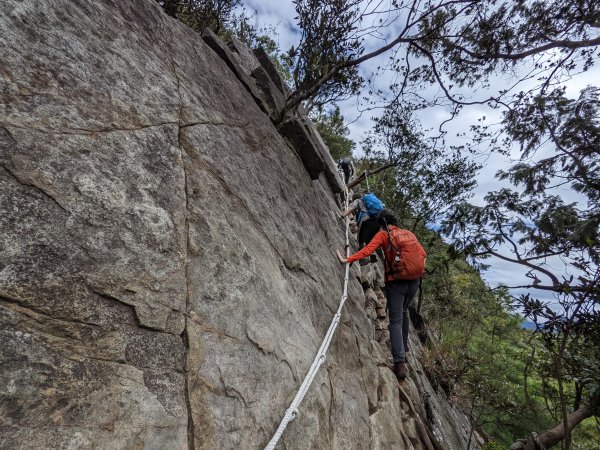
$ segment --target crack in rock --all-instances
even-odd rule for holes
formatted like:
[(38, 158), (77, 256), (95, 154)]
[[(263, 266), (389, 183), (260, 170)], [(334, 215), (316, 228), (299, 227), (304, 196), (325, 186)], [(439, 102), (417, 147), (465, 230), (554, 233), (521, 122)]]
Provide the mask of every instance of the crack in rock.
[(119, 132), (136, 131), (152, 128), (166, 126), (179, 126), (178, 122), (167, 121), (155, 124), (145, 124), (126, 127), (117, 127), (89, 128), (62, 128), (61, 130), (40, 128), (27, 125), (19, 125), (12, 123), (0, 122), (0, 126), (34, 131), (46, 134), (57, 135), (67, 135), (90, 136), (95, 134)]
[(63, 205), (46, 189), (33, 183), (34, 182), (24, 180), (24, 179), (15, 173), (15, 172), (4, 165), (0, 165), (4, 170), (21, 185), (31, 187), (35, 189), (36, 191), (41, 193), (44, 197), (49, 199), (53, 203), (58, 206), (61, 210), (69, 214), (71, 212)]

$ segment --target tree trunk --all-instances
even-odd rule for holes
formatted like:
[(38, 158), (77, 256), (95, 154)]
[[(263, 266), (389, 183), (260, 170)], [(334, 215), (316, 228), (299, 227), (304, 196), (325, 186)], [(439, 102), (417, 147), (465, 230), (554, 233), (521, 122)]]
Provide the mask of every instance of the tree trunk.
[[(420, 415), (416, 410), (411, 399), (398, 382), (398, 388), (400, 396), (404, 398), (415, 421), (417, 430), (422, 443), (427, 450), (445, 450), (443, 446), (438, 442), (433, 433), (423, 422)], [(402, 403), (402, 398), (399, 399)]]
[[(555, 427), (540, 434), (537, 439), (544, 448), (549, 448), (563, 440), (565, 434), (564, 424), (560, 423)], [(570, 414), (567, 419), (568, 428), (569, 432), (575, 428), (580, 423), (587, 418), (593, 415), (592, 411), (589, 406), (584, 406)], [(511, 450), (541, 450), (536, 444), (532, 436), (528, 436), (526, 443), (518, 442), (510, 446)]]
[(573, 408), (574, 410), (578, 410), (580, 408), (581, 404), (582, 397), (583, 385), (581, 382), (575, 382), (575, 389), (576, 393), (574, 401)]
[(556, 379), (558, 383), (561, 412), (563, 420), (562, 429), (564, 430), (563, 441), (563, 450), (571, 450), (571, 437), (570, 430), (571, 428), (568, 423), (567, 406), (564, 390), (564, 386), (562, 374), (562, 360), (564, 353), (568, 336), (563, 334), (559, 351), (555, 357)]
[(395, 165), (392, 163), (388, 163), (372, 171), (365, 171), (353, 181), (347, 185), (348, 189), (350, 189), (359, 184), (366, 179), (366, 175), (373, 175), (382, 171), (390, 167), (392, 167)]

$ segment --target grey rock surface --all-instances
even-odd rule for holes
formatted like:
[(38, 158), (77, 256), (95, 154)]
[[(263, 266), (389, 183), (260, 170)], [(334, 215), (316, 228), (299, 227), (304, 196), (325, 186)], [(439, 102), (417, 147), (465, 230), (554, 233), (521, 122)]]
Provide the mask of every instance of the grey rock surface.
[[(247, 79), (229, 64), (197, 34), (163, 14), (156, 1), (56, 0), (47, 2), (5, 0), (0, 18), (0, 387), (0, 447), (8, 449), (35, 448), (94, 449), (260, 448), (268, 442), (310, 365), (340, 299), (344, 271), (334, 256), (335, 248), (343, 248), (343, 228), (330, 211), (337, 208), (328, 161), (321, 158), (320, 170), (312, 169), (284, 139), (258, 104)], [(348, 302), (327, 360), (302, 404), (301, 413), (284, 434), (285, 449), (418, 448), (418, 436), (397, 419), (403, 412), (392, 373), (386, 367), (390, 352), (374, 338), (384, 338), (378, 314), (367, 313), (359, 266), (353, 267)], [(380, 286), (375, 282), (369, 298), (381, 311)], [(438, 398), (439, 420), (448, 422), (443, 398)], [(422, 380), (419, 388), (432, 389)]]
[(255, 49), (254, 48), (253, 52), (258, 61), (263, 68), (267, 73), (275, 85), (280, 91), (282, 93), (287, 95), (290, 91), (289, 87), (286, 84), (282, 79), (275, 66), (270, 59), (268, 55), (262, 47), (259, 47)]
[(289, 117), (283, 123), (279, 125), (279, 131), (293, 149), (296, 150), (306, 170), (312, 179), (317, 179), (324, 171), (326, 166), (319, 148), (315, 146), (310, 133), (304, 122), (300, 119), (296, 117)]
[(289, 94), (289, 89), (281, 79), (274, 66), (263, 50), (259, 49), (253, 52), (235, 37), (227, 44), (223, 41), (210, 30), (204, 30), (203, 37), (205, 41), (223, 60), (252, 96), (259, 107), (268, 114), (275, 123), (281, 134), (298, 154), (312, 179), (316, 179), (324, 172), (327, 180), (334, 193), (341, 193), (344, 189), (335, 164), (327, 148), (313, 123), (308, 119), (305, 110), (301, 108), (281, 122), (277, 122), (280, 112), (285, 108), (285, 94)]

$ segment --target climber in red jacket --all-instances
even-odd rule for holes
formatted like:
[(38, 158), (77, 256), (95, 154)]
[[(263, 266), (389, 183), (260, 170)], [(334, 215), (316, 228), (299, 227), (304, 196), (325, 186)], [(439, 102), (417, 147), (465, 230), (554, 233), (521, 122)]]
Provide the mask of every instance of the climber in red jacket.
[(385, 209), (378, 218), (381, 229), (366, 246), (346, 259), (342, 255), (338, 249), (336, 253), (341, 264), (354, 262), (370, 255), (379, 248), (383, 248), (385, 255), (385, 290), (389, 315), (389, 325), (391, 348), (394, 361), (394, 372), (400, 382), (407, 377), (406, 358), (406, 351), (409, 327), (408, 307), (418, 291), (419, 281), (425, 270), (426, 253), (412, 232), (397, 227), (397, 220), (395, 216)]

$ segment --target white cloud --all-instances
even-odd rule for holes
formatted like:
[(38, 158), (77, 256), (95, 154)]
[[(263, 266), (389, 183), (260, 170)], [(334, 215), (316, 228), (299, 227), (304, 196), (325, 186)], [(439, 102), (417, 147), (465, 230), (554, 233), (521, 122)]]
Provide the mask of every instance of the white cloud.
[(291, 0), (279, 0), (275, 1), (263, 0), (244, 0), (244, 4), (249, 11), (256, 14), (256, 20), (259, 28), (272, 26), (277, 29), (279, 45), (282, 51), (286, 51), (293, 45), (297, 44), (299, 37), (299, 32), (294, 19), (296, 15), (295, 9)]

